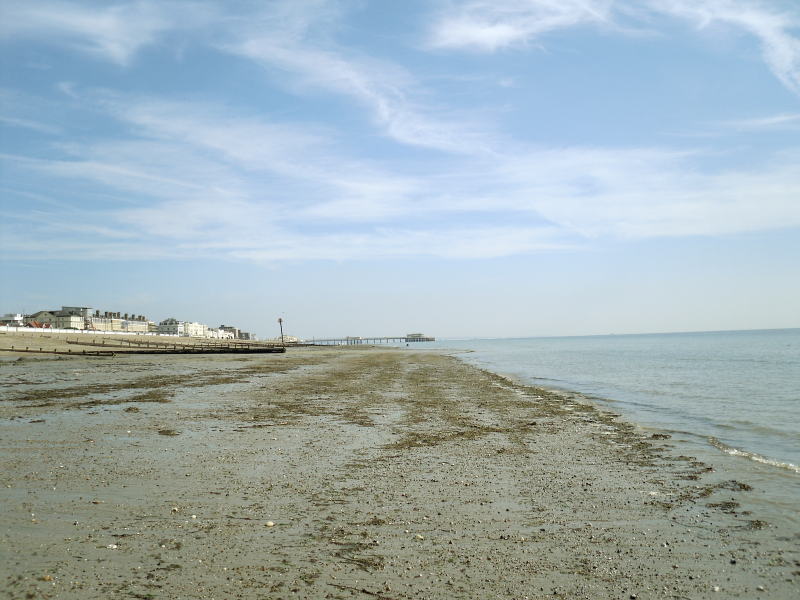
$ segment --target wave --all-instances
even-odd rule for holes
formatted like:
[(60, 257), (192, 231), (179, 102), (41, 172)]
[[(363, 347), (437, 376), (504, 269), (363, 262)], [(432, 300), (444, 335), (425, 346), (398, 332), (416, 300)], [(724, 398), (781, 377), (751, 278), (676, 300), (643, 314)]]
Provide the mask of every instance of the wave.
[(711, 437), (707, 439), (711, 445), (721, 451), (729, 455), (741, 457), (757, 462), (790, 471), (795, 473), (800, 474), (800, 466), (787, 462), (770, 459), (759, 454), (735, 448), (725, 444), (715, 437)]

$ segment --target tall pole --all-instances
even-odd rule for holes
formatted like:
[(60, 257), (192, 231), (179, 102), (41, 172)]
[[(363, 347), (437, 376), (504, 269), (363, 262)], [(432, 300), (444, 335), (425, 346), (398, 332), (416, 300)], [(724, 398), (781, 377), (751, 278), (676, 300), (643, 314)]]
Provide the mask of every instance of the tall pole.
[(279, 317), (278, 320), (278, 321), (280, 328), (281, 336), (281, 340), (282, 346), (286, 347), (285, 346), (285, 344), (283, 330), (282, 325), (283, 319)]

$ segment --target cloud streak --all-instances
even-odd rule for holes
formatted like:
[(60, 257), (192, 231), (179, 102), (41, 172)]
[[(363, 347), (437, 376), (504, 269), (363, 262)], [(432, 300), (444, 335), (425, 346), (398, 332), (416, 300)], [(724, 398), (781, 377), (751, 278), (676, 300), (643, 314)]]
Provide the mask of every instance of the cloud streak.
[(572, 27), (587, 26), (624, 31), (629, 18), (648, 27), (653, 27), (655, 16), (664, 15), (689, 22), (700, 32), (713, 24), (726, 25), (748, 33), (759, 40), (764, 61), (782, 84), (796, 94), (800, 95), (800, 40), (793, 32), (800, 28), (800, 10), (772, 2), (755, 2), (748, 0), (648, 0), (642, 3), (626, 0), (472, 0), (442, 13), (430, 32), (429, 44), (432, 48), (463, 49), (492, 52), (515, 46), (530, 44), (549, 32)]
[[(70, 158), (57, 160), (5, 157), (7, 164), (65, 181), (86, 182), (112, 199), (121, 192), (124, 202), (104, 202), (103, 208), (77, 214), (69, 207), (48, 209), (64, 227), (60, 234), (46, 226), (51, 243), (31, 253), (42, 258), (81, 258), (94, 246), (100, 255), (138, 257), (137, 244), (147, 248), (146, 254), (177, 258), (212, 256), (261, 261), (302, 260), (355, 260), (417, 256), (449, 258), (487, 258), (581, 246), (598, 239), (635, 239), (695, 235), (720, 235), (800, 226), (800, 176), (795, 153), (778, 154), (765, 159), (766, 167), (701, 173), (691, 165), (703, 155), (656, 148), (607, 149), (595, 148), (529, 149), (525, 152), (463, 159), (444, 171), (429, 172), (423, 169), (400, 175), (342, 155), (326, 169), (307, 166), (316, 153), (339, 154), (341, 149), (322, 139), (250, 116), (232, 115), (210, 107), (120, 97), (100, 103), (111, 115), (137, 126), (139, 139), (125, 142), (95, 142), (69, 147)], [(92, 238), (74, 239), (80, 227), (94, 227)], [(4, 242), (9, 253), (22, 251), (11, 234)], [(287, 188), (303, 196), (299, 203), (286, 198)]]
[(10, 2), (3, 5), (3, 20), (5, 24), (0, 29), (0, 38), (8, 40), (16, 39), (46, 41), (53, 44), (64, 45), (97, 58), (123, 66), (128, 65), (139, 50), (155, 42), (169, 30), (198, 27), (207, 24), (212, 20), (213, 12), (207, 5), (184, 2), (157, 2), (142, 0), (135, 2), (105, 4), (101, 6), (49, 0), (34, 2)]
[[(652, 146), (605, 147), (582, 145), (548, 148), (532, 142), (501, 139), (482, 119), (442, 114), (447, 102), (431, 95), (411, 69), (338, 45), (332, 34), (341, 15), (333, 3), (310, 1), (274, 4), (245, 18), (226, 18), (207, 46), (221, 52), (228, 61), (259, 64), (264, 79), (301, 95), (337, 96), (351, 102), (388, 142), (423, 153), (393, 155), (391, 161), (377, 159), (329, 121), (275, 119), (266, 112), (218, 103), (68, 87), (71, 100), (89, 115), (113, 122), (113, 127), (93, 135), (70, 136), (65, 122), (61, 142), (39, 147), (39, 152), (16, 150), (4, 156), (8, 174), (26, 182), (51, 225), (23, 214), (11, 215), (2, 242), (10, 256), (46, 258), (220, 257), (244, 260), (351, 260), (399, 257), (490, 258), (581, 246), (595, 241), (698, 235), (720, 235), (800, 226), (798, 155), (789, 151), (766, 153), (762, 164), (745, 169), (696, 167), (713, 151)], [(98, 10), (49, 1), (17, 5), (9, 10), (25, 24), (5, 37), (31, 39), (48, 35), (55, 42), (121, 66), (129, 65), (140, 51), (178, 28), (204, 27), (215, 10), (204, 8), (193, 22), (179, 23), (176, 16), (187, 4), (143, 2), (112, 4)], [(432, 35), (431, 47), (491, 52), (532, 43), (548, 32), (584, 26), (620, 29), (620, 19), (643, 14), (622, 0), (470, 0), (441, 15)], [(702, 27), (714, 22), (725, 23), (756, 36), (763, 44), (765, 61), (790, 89), (798, 76), (792, 17), (755, 4), (722, 0), (667, 0), (645, 4), (646, 15), (665, 14)], [(739, 125), (756, 129), (792, 125), (799, 116), (787, 113)], [(59, 134), (36, 120), (13, 116), (5, 119), (12, 127)], [(26, 234), (49, 243), (25, 244)]]
[(433, 48), (471, 48), (482, 51), (494, 51), (516, 45), (524, 45), (542, 35), (555, 30), (586, 25), (602, 25), (610, 23), (613, 0), (471, 0), (445, 12), (434, 27), (429, 42)]

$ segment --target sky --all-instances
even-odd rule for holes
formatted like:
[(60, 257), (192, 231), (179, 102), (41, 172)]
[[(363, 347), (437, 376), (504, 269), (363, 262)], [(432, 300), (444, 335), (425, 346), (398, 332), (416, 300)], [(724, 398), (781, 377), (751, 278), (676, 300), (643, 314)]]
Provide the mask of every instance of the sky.
[(501, 337), (800, 327), (800, 4), (795, 0), (420, 0), (110, 1), (0, 0), (0, 314), (72, 305), (241, 327), (267, 337), (277, 335), (277, 317), (284, 318), (286, 333), (304, 337), (422, 333), (442, 337)]

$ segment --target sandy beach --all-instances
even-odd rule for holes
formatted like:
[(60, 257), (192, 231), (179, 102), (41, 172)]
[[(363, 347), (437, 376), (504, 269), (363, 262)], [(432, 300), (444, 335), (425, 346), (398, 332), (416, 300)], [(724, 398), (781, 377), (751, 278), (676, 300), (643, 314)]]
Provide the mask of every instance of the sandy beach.
[(800, 592), (800, 534), (765, 520), (747, 505), (758, 490), (678, 451), (663, 433), (641, 429), (577, 395), (532, 388), (475, 368), (443, 352), (403, 349), (291, 348), (285, 355), (60, 357), (8, 354), (0, 357), (2, 400), (0, 404), (0, 587), (6, 598), (376, 598), (387, 600), (418, 598), (796, 598)]

